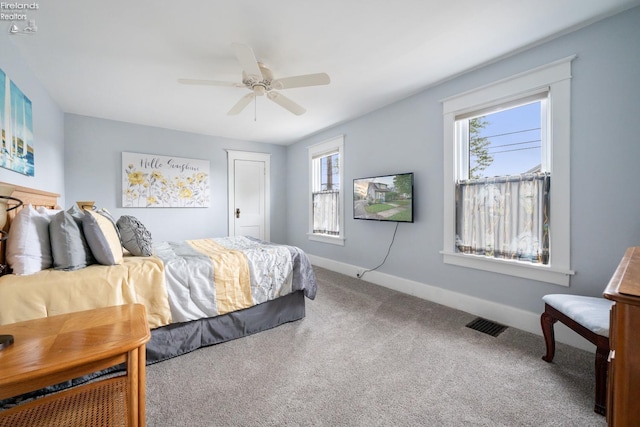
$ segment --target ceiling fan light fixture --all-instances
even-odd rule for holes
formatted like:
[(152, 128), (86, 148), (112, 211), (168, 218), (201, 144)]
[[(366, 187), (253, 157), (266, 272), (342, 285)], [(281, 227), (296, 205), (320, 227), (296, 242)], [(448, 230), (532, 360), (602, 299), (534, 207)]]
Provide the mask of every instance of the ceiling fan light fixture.
[(319, 73), (293, 76), (275, 79), (270, 68), (263, 63), (257, 61), (254, 52), (248, 45), (233, 42), (231, 46), (235, 52), (236, 58), (242, 67), (242, 83), (226, 82), (211, 80), (187, 79), (178, 79), (178, 82), (184, 84), (222, 86), (244, 87), (252, 91), (239, 100), (229, 111), (228, 115), (237, 115), (253, 100), (255, 101), (257, 96), (266, 96), (270, 100), (296, 115), (304, 114), (307, 110), (280, 93), (273, 90), (280, 90), (330, 84), (330, 77), (325, 73)]

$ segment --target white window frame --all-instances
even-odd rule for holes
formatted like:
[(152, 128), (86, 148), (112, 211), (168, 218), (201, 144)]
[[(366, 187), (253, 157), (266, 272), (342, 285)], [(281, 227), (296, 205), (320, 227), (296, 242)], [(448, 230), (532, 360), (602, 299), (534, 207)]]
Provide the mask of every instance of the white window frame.
[[(307, 235), (309, 240), (344, 246), (344, 192), (345, 188), (344, 175), (344, 136), (340, 135), (323, 142), (308, 147), (309, 169), (309, 196), (308, 200), (309, 214), (309, 226)], [(313, 184), (315, 179), (313, 162), (315, 158), (331, 153), (339, 153), (339, 178), (340, 182), (339, 187), (339, 222), (340, 234), (336, 236), (327, 235), (313, 232)]]
[[(570, 268), (570, 103), (571, 60), (575, 59), (574, 55), (499, 81), (443, 100), (444, 130), (444, 247), (442, 251), (444, 263), (499, 273), (565, 286), (569, 286), (570, 278), (574, 273)], [(534, 264), (521, 261), (499, 259), (476, 255), (457, 253), (455, 247), (455, 182), (459, 172), (461, 152), (455, 137), (457, 119), (478, 111), (489, 110), (495, 106), (504, 105), (544, 91), (549, 91), (548, 107), (550, 123), (548, 127), (549, 151), (542, 154), (547, 158), (552, 181), (550, 197), (551, 215), (550, 261), (548, 265)]]

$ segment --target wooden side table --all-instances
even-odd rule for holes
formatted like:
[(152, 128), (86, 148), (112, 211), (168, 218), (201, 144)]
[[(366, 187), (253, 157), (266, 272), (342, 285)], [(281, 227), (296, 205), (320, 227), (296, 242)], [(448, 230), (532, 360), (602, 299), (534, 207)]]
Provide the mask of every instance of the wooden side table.
[[(58, 393), (0, 412), (0, 425), (118, 425), (145, 426), (145, 345), (150, 338), (144, 305), (132, 304), (91, 310), (55, 316), (0, 326), (0, 334), (9, 334), (15, 337), (14, 343), (0, 351), (0, 399), (12, 397), (108, 368), (126, 362), (127, 375), (91, 383)], [(116, 422), (108, 417), (120, 418), (123, 422)]]

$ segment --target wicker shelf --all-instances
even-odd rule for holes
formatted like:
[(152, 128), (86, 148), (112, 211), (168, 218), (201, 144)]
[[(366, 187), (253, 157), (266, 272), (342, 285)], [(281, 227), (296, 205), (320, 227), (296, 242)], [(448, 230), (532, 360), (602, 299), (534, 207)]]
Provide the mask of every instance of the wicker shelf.
[(0, 425), (5, 426), (73, 427), (82, 426), (103, 427), (128, 426), (127, 389), (127, 383), (125, 375), (105, 380), (96, 382), (34, 400), (7, 410), (0, 413)]

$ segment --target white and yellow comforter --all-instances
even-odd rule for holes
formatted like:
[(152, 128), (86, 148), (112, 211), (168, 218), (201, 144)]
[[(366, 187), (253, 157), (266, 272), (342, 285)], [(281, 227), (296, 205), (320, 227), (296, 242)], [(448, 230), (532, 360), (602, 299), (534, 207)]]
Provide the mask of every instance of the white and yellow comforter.
[(166, 289), (164, 285), (164, 268), (162, 263), (157, 257), (143, 257), (125, 256), (123, 264), (111, 266), (92, 265), (80, 270), (72, 271), (64, 271), (49, 269), (30, 275), (20, 276), (10, 274), (0, 277), (0, 325), (61, 314), (123, 304), (140, 303), (145, 305), (149, 326), (153, 328), (169, 324), (171, 319)]
[(81, 270), (71, 271), (46, 270), (29, 276), (6, 275), (0, 278), (0, 324), (4, 324), (107, 306), (132, 303), (143, 303), (147, 310), (149, 325), (152, 329), (169, 324), (215, 316), (250, 307), (302, 289), (308, 298), (314, 299), (317, 286), (314, 273), (306, 254), (296, 247), (274, 244), (244, 237), (205, 239), (176, 242), (164, 242), (156, 245), (153, 257), (125, 256), (123, 264), (112, 266), (93, 265)]

